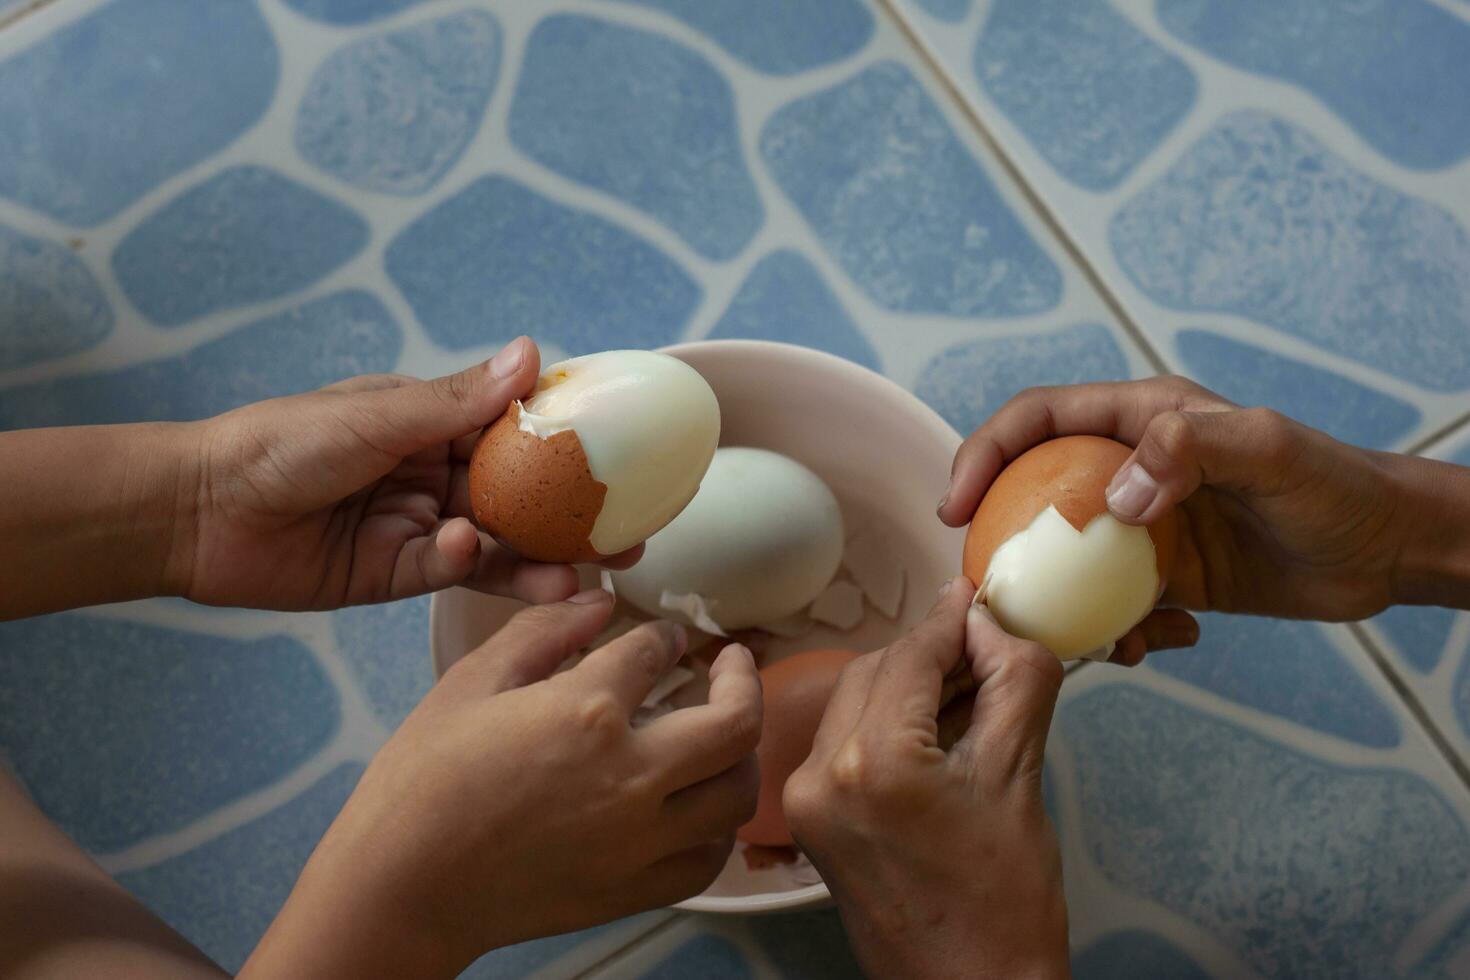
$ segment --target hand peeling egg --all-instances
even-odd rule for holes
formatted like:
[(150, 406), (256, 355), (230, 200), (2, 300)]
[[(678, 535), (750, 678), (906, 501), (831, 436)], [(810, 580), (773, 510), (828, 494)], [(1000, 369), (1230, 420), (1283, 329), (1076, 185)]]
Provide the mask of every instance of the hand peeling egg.
[(815, 473), (794, 460), (766, 449), (728, 447), (717, 450), (696, 497), (675, 519), (648, 541), (645, 555), (635, 567), (612, 575), (618, 595), (650, 615), (672, 618), (709, 631), (716, 626), (723, 632), (772, 625), (806, 608), (832, 582), (843, 556), (844, 534), (840, 508), (832, 492)]
[(996, 478), (973, 517), (965, 542), (963, 573), (979, 585), (984, 601), (1003, 628), (1014, 635), (1041, 643), (1061, 659), (1105, 658), (1114, 644), (1153, 609), (1166, 585), (1177, 542), (1177, 518), (1172, 508), (1149, 528), (1123, 524), (1108, 512), (1104, 494), (1114, 475), (1131, 454), (1131, 448), (1112, 440), (1093, 436), (1070, 436), (1047, 441), (1018, 457)]
[(760, 670), (764, 709), (762, 733), (757, 752), (761, 780), (756, 814), (737, 831), (737, 838), (748, 843), (769, 847), (790, 846), (793, 839), (785, 818), (782, 797), (785, 783), (809, 755), (825, 709), (841, 672), (858, 654), (843, 650), (817, 650), (794, 654)]
[(489, 533), (525, 557), (546, 562), (596, 561), (636, 546), (664, 527), (692, 500), (716, 450), (720, 427), (719, 403), (707, 382), (690, 365), (662, 353), (628, 350), (592, 354), (553, 364), (542, 373), (530, 398), (516, 402), (477, 441), (469, 467), (469, 490), (475, 518)]

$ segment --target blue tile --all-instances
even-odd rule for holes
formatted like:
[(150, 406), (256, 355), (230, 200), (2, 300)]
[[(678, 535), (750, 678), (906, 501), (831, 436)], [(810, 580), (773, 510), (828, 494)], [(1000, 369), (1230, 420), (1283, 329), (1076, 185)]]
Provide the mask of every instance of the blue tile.
[(653, 968), (641, 974), (642, 980), (684, 980), (697, 976), (703, 980), (745, 980), (751, 976), (750, 970), (738, 948), (722, 937), (711, 934), (702, 934), (680, 946)]
[(1423, 415), (1411, 404), (1330, 371), (1204, 330), (1185, 330), (1176, 336), (1176, 344), (1190, 376), (1240, 405), (1269, 407), (1342, 440), (1359, 445), (1377, 448), (1390, 448), (1421, 423)]
[(314, 74), (297, 116), (295, 139), (298, 150), (308, 162), (361, 189), (401, 195), (417, 194), (434, 185), (460, 157), (479, 126), (495, 86), (501, 59), (501, 31), (495, 19), (485, 12), (469, 11), (356, 43), (331, 55)]
[(623, 0), (664, 11), (711, 37), (724, 50), (757, 70), (776, 75), (792, 74), (841, 60), (863, 48), (874, 33), (874, 20), (867, 8), (856, 0), (824, 0), (820, 3), (792, 3), (788, 0)]
[(783, 248), (766, 256), (755, 266), (725, 312), (709, 334), (710, 339), (741, 338), (788, 342), (823, 350), (849, 359), (876, 371), (881, 369), (877, 352), (847, 314), (813, 265), (798, 252)]
[(761, 151), (776, 181), (810, 223), (834, 258), (875, 302), (894, 311), (972, 316), (1002, 316), (1045, 311), (1060, 302), (1061, 276), (1057, 266), (1033, 240), (978, 163), (961, 144), (933, 101), (905, 67), (886, 61), (833, 88), (794, 101), (774, 114), (761, 133)]
[(1419, 963), (1414, 965), (1408, 975), (1423, 980), (1463, 980), (1470, 972), (1470, 915), (1461, 918), (1435, 944), (1429, 952)]
[(982, 339), (960, 344), (938, 353), (924, 368), (914, 386), (915, 392), (963, 434), (973, 431), (1016, 394), (1030, 387), (1128, 379), (1132, 375), (1126, 357), (1111, 333), (1099, 324), (1082, 324), (1054, 332)]
[(1378, 151), (1406, 167), (1444, 168), (1470, 155), (1470, 24), (1435, 4), (1421, 0), (1373, 0), (1345, 5), (1338, 0), (1159, 0), (1158, 17), (1167, 30), (1220, 59), (1248, 71), (1275, 76), (1305, 88), (1338, 114)]
[(119, 882), (231, 974), (239, 969), (283, 904), (305, 862), (355, 786), (363, 770), (359, 764), (344, 764), (328, 773), (300, 796), (259, 818), (187, 852), (150, 867), (120, 875)]
[(1419, 672), (1427, 674), (1433, 671), (1443, 657), (1448, 639), (1457, 615), (1454, 610), (1435, 607), (1400, 606), (1390, 608), (1371, 621), (1388, 636), (1401, 657)]
[(1200, 613), (1201, 640), (1194, 649), (1158, 653), (1147, 660), (1150, 668), (1203, 688), (1218, 695), (1325, 733), (1380, 749), (1398, 745), (1402, 736), (1396, 719), (1318, 626), (1306, 622)]
[(1167, 978), (1171, 980), (1209, 980), (1209, 975), (1185, 953), (1163, 938), (1152, 933), (1137, 931), (1122, 931), (1109, 934), (1073, 956), (1073, 973), (1076, 980), (1135, 980), (1139, 978)]
[(114, 328), (114, 314), (95, 279), (82, 262), (66, 248), (58, 244), (25, 235), (0, 225), (0, 326), (0, 370), (15, 368), (88, 349), (100, 343)]
[(1464, 656), (1461, 661), (1456, 673), (1452, 698), (1452, 708), (1459, 723), (1462, 735), (1470, 739), (1470, 656)]
[(1300, 128), (1265, 113), (1247, 110), (1224, 117), (1161, 177), (1122, 208), (1109, 225), (1110, 242), (1124, 271), (1157, 303), (1180, 310), (1230, 313), (1253, 319), (1325, 349), (1432, 389), (1451, 392), (1470, 387), (1470, 344), (1466, 344), (1466, 323), (1470, 321), (1470, 238), (1452, 216), (1429, 203), (1402, 194), (1358, 172)]
[(287, 5), (303, 15), (332, 24), (343, 25), (355, 25), (382, 19), (419, 4), (425, 0), (283, 0)]
[(485, 177), (428, 212), (393, 239), (386, 253), (387, 272), (408, 300), (432, 340), (450, 350), (504, 342), (525, 331), (572, 354), (615, 348), (647, 348), (676, 340), (699, 301), (701, 289), (675, 262), (647, 241), (595, 215), (562, 206), (505, 177)]
[(339, 724), (337, 697), (324, 671), (304, 646), (284, 635), (243, 641), (65, 613), (0, 626), (0, 743), (44, 811), (83, 846), (94, 851), (114, 851), (148, 836), (174, 830), (246, 794), (275, 782), (327, 743)]
[(1158, 46), (1104, 0), (997, 0), (974, 51), (974, 70), (981, 87), (1055, 169), (1078, 186), (1097, 191), (1113, 188), (1145, 158), (1188, 113), (1196, 100), (1198, 84), (1194, 74), (1182, 60)]
[(354, 607), (334, 613), (333, 624), (337, 645), (379, 720), (389, 729), (396, 729), (432, 686), (434, 678), (428, 651), (429, 622), (428, 617), (429, 597), (421, 597), (387, 604)]
[(578, 932), (548, 937), (495, 950), (482, 957), (460, 975), (460, 980), (519, 980), (569, 953), (578, 946), (597, 939), (642, 917), (629, 920), (621, 920)]
[(1325, 762), (1156, 695), (1124, 684), (1108, 684), (1066, 701), (1058, 711), (1058, 730), (1073, 758), (1083, 845), (1104, 876), (1115, 885), (1200, 925), (1261, 975), (1291, 977), (1395, 976), (1392, 961), (1401, 943), (1424, 918), (1462, 888), (1470, 869), (1470, 836), (1437, 789), (1419, 777), (1400, 770), (1347, 767)]
[(762, 208), (741, 154), (732, 92), (729, 83), (698, 54), (658, 35), (585, 17), (565, 15), (545, 18), (531, 34), (509, 121), (510, 138), (525, 154), (566, 177), (604, 191), (653, 216), (710, 259), (727, 259), (739, 253), (762, 224)]
[(854, 959), (836, 909), (825, 910), (755, 917), (748, 919), (750, 933), (781, 977), (797, 980), (848, 980), (862, 975)]
[(215, 311), (276, 298), (314, 283), (361, 251), (370, 237), (366, 222), (352, 210), (272, 171), (252, 166), (232, 168), (190, 189), (157, 211), (125, 237), (113, 255), (113, 269), (124, 291), (143, 314), (161, 326), (176, 326)]
[(106, 372), (74, 376), (11, 389), (0, 400), (0, 430), (41, 426), (194, 419), (208, 417), (249, 402), (312, 389), (352, 375), (391, 370), (403, 346), (401, 332), (377, 299), (364, 291), (337, 293), (256, 322), (178, 356)]
[(916, 0), (919, 6), (932, 16), (939, 19), (950, 22), (961, 22), (970, 10), (971, 0)]
[(69, 224), (84, 226), (97, 224), (128, 206), (154, 187), (225, 147), (263, 116), (277, 85), (278, 55), (269, 29), (251, 0), (115, 0), (0, 64), (0, 181), (0, 194)]

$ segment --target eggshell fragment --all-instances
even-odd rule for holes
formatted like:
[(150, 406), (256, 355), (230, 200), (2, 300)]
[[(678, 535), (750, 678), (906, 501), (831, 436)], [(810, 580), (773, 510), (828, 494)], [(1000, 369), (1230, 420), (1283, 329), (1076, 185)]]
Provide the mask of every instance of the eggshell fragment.
[(760, 671), (763, 687), (764, 715), (761, 739), (757, 751), (761, 780), (757, 811), (753, 818), (737, 831), (737, 838), (748, 843), (771, 847), (789, 845), (794, 843), (783, 812), (782, 795), (786, 781), (809, 756), (824, 711), (841, 672), (859, 654), (842, 650), (816, 650), (797, 654), (765, 667)]
[(890, 619), (897, 618), (902, 602), (905, 582), (905, 569), (895, 560), (895, 551), (886, 537), (872, 528), (865, 528), (854, 535), (847, 543), (842, 563), (874, 608)]
[(814, 601), (809, 611), (811, 619), (844, 630), (852, 629), (862, 622), (864, 615), (864, 592), (854, 584), (844, 581), (835, 581)]
[(602, 557), (589, 540), (608, 488), (593, 477), (576, 431), (568, 429), (544, 438), (520, 428), (521, 404), (517, 402), (485, 432), (474, 448), (469, 465), (471, 503), (477, 522), (496, 538), (526, 558), (549, 562), (593, 562)]
[(963, 572), (981, 587), (986, 602), (1002, 626), (1014, 634), (1045, 644), (1062, 660), (1095, 655), (1107, 649), (1148, 613), (1164, 590), (1177, 543), (1177, 519), (1172, 510), (1148, 528), (1125, 525), (1107, 512), (1105, 490), (1132, 450), (1125, 445), (1101, 437), (1073, 436), (1048, 441), (1017, 458), (996, 478), (976, 512), (966, 538)]

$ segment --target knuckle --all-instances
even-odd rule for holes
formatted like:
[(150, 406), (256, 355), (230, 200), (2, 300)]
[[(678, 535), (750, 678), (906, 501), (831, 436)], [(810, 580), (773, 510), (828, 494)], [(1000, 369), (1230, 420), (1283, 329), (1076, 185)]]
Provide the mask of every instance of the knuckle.
[(720, 735), (723, 743), (744, 753), (752, 752), (760, 742), (761, 726), (758, 705), (752, 704), (740, 706), (725, 713), (720, 719)]
[(621, 733), (627, 726), (622, 707), (610, 692), (598, 691), (584, 697), (577, 705), (576, 714), (577, 722), (581, 730), (601, 738), (609, 738)]
[(1253, 407), (1241, 410), (1240, 417), (1252, 434), (1252, 439), (1268, 459), (1276, 459), (1288, 452), (1292, 443), (1293, 422), (1284, 415), (1272, 409), (1263, 407)]
[(1175, 457), (1187, 454), (1193, 447), (1195, 440), (1194, 428), (1187, 415), (1178, 411), (1169, 411), (1158, 416), (1149, 424), (1149, 431), (1157, 448), (1168, 457)]

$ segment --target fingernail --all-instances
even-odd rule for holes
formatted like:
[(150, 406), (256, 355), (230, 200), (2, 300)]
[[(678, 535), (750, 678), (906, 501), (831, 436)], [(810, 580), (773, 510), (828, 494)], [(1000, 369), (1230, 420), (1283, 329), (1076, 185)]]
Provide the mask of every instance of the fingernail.
[(984, 604), (976, 603), (970, 606), (967, 613), (967, 619), (972, 622), (987, 622), (994, 624), (997, 622), (992, 612)]
[(591, 589), (580, 592), (565, 601), (574, 604), (595, 604), (610, 600), (610, 594), (602, 589)]
[(1115, 515), (1126, 520), (1136, 520), (1147, 510), (1159, 493), (1159, 485), (1138, 463), (1130, 463), (1114, 477), (1106, 492), (1106, 501), (1109, 508)]
[(680, 657), (687, 651), (688, 647), (689, 634), (685, 626), (678, 623), (673, 624), (673, 635), (676, 648)]
[(515, 374), (525, 362), (526, 344), (525, 338), (517, 338), (495, 355), (491, 362), (491, 372), (493, 377), (498, 380), (502, 380)]
[(942, 512), (948, 503), (951, 495), (951, 490), (947, 488), (936, 508), (936, 513)]
[(950, 579), (943, 583), (940, 588), (938, 594), (941, 598), (947, 595), (951, 590), (954, 584), (954, 580)]

